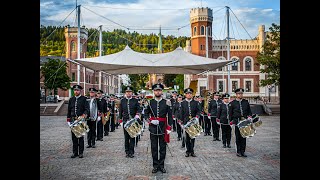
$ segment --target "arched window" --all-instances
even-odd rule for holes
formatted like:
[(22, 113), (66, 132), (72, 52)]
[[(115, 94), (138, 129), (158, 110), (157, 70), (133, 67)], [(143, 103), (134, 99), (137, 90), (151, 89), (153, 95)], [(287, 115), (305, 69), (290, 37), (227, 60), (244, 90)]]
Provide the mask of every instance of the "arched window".
[[(238, 71), (238, 62), (234, 62), (236, 63), (232, 63), (231, 66), (231, 70), (234, 71)], [(233, 58), (230, 60), (234, 61), (238, 60), (238, 58)]]
[(76, 46), (74, 41), (72, 41), (71, 44), (71, 51), (76, 51)]
[(200, 35), (205, 35), (205, 27), (203, 26), (201, 26), (200, 31)]
[(194, 36), (198, 34), (196, 34), (197, 32), (197, 27), (195, 26), (193, 30), (193, 34)]
[[(226, 58), (222, 56), (221, 56), (216, 59), (222, 60), (226, 60)], [(222, 71), (223, 69), (223, 67), (218, 68), (218, 71)]]
[(244, 61), (246, 62), (244, 62), (245, 66), (245, 71), (252, 71), (252, 59), (248, 57), (247, 58), (246, 57)]

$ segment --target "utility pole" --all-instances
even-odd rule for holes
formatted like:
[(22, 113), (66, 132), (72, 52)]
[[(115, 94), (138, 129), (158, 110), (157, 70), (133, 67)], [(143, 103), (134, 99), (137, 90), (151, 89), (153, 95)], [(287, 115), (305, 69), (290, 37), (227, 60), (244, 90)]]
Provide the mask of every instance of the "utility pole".
[[(227, 41), (227, 59), (229, 62), (230, 58), (230, 44), (229, 29), (229, 8), (230, 7), (226, 6), (227, 23), (227, 39), (226, 37)], [(228, 94), (231, 94), (231, 88), (230, 73), (230, 62), (228, 65)]]
[[(82, 5), (78, 5), (77, 8), (77, 14), (78, 24), (78, 28), (77, 43), (78, 41), (77, 45), (78, 49), (77, 47), (77, 59), (78, 59), (82, 58), (80, 56), (81, 48), (80, 50), (81, 46), (80, 48), (81, 45), (80, 40), (81, 40), (80, 35), (81, 34), (80, 31), (80, 6)], [(79, 86), (80, 84), (80, 66), (78, 63), (77, 68), (77, 82)]]

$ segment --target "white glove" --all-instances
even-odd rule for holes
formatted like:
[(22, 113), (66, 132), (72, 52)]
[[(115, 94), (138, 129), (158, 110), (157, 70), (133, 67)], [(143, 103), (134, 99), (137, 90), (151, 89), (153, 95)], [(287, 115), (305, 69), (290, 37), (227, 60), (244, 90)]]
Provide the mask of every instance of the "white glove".
[(173, 131), (167, 130), (166, 130), (168, 135), (169, 134)]
[(176, 120), (176, 118), (173, 118), (173, 120)]
[(69, 127), (71, 127), (71, 122), (67, 122)]
[(140, 116), (139, 115), (135, 115), (135, 117), (133, 118), (140, 119)]
[(151, 123), (155, 125), (158, 125), (159, 124), (159, 120), (151, 120)]
[(196, 117), (195, 119), (197, 124), (198, 122), (199, 124), (199, 118)]
[(101, 120), (101, 116), (98, 116), (97, 121), (100, 121)]

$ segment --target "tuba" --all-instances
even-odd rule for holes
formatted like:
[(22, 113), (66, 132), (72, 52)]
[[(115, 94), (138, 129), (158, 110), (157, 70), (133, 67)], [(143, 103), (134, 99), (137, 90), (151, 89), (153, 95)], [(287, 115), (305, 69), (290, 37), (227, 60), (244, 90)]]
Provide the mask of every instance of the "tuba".
[(132, 138), (134, 138), (141, 134), (141, 133), (143, 129), (142, 125), (138, 122), (138, 119), (134, 118), (126, 122), (124, 126), (123, 126), (130, 136)]
[(75, 121), (71, 124), (70, 129), (71, 127), (71, 130), (77, 138), (79, 138), (83, 136), (88, 132), (89, 132), (89, 128), (87, 124), (86, 123), (85, 118), (81, 116), (80, 116), (78, 117), (77, 117)]
[(202, 127), (199, 125), (198, 121), (195, 117), (191, 119), (190, 119), (184, 127), (185, 131), (189, 134), (190, 138), (193, 139), (201, 134), (203, 131)]

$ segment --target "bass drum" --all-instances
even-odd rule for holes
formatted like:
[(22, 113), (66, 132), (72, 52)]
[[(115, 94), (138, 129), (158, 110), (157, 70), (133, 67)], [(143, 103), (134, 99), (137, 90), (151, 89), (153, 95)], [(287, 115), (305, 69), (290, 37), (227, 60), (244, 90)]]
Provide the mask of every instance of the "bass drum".
[(237, 125), (239, 129), (240, 133), (243, 138), (253, 137), (256, 132), (255, 127), (254, 129), (253, 124), (250, 119), (246, 119), (244, 120), (239, 122)]

